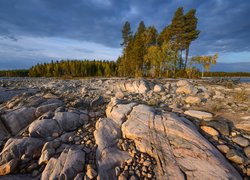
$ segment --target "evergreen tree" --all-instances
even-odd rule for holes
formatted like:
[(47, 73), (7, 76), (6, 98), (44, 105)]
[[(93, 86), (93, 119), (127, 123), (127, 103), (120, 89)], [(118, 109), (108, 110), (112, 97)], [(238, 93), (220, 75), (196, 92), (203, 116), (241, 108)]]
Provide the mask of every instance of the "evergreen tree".
[(127, 47), (128, 43), (132, 36), (132, 31), (131, 30), (130, 23), (127, 21), (126, 21), (123, 27), (122, 31), (122, 35), (123, 41), (121, 45), (125, 47)]
[(133, 64), (132, 62), (134, 69), (134, 73), (136, 77), (141, 77), (143, 74), (143, 59), (145, 52), (145, 47), (144, 38), (143, 36), (146, 29), (146, 28), (143, 21), (141, 21), (135, 34), (132, 53)]
[(176, 69), (177, 69), (179, 65), (179, 68), (180, 70), (183, 65), (183, 62), (182, 53), (185, 48), (184, 38), (185, 26), (185, 20), (183, 12), (183, 8), (181, 7), (179, 7), (176, 11), (172, 20), (172, 22), (170, 26), (170, 32), (172, 40), (174, 40), (176, 44), (176, 51), (179, 52), (178, 57), (179, 61), (176, 64)]
[(196, 11), (195, 9), (191, 9), (184, 17), (185, 24), (184, 29), (185, 27), (184, 37), (184, 41), (186, 52), (185, 56), (185, 60), (184, 69), (186, 69), (188, 59), (189, 51), (190, 46), (191, 42), (198, 38), (200, 32), (201, 31), (197, 30), (197, 26), (198, 20), (196, 16), (195, 17)]

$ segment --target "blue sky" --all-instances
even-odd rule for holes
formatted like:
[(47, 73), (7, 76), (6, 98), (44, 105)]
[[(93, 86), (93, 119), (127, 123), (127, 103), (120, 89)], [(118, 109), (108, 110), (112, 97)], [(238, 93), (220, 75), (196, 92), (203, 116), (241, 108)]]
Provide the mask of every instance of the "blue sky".
[(184, 7), (185, 13), (192, 8), (197, 9), (197, 14), (199, 21), (198, 28), (201, 32), (199, 39), (193, 42), (190, 53), (192, 55), (204, 55), (219, 52), (219, 62), (225, 63), (244, 62), (250, 62), (250, 22), (248, 18), (250, 17), (250, 1), (246, 0), (211, 0), (207, 1), (203, 0), (131, 0), (31, 0), (0, 0), (0, 69), (5, 69), (28, 68), (37, 63), (53, 60), (68, 59), (95, 59), (116, 60), (122, 51), (120, 45), (121, 41), (121, 30), (122, 26), (125, 21), (130, 21), (133, 30), (135, 31), (139, 22), (143, 19), (147, 26), (154, 25), (160, 32), (164, 26), (168, 25), (170, 22), (175, 10), (180, 6)]

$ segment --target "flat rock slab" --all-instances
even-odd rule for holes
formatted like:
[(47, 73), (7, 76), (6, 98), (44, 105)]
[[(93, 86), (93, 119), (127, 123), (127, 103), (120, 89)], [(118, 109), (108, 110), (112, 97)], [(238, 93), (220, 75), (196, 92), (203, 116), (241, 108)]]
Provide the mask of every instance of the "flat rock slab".
[(122, 133), (124, 137), (134, 140), (137, 148), (142, 152), (147, 153), (156, 159), (157, 163), (156, 174), (157, 179), (236, 179), (242, 179), (238, 172), (234, 168), (216, 148), (212, 145), (193, 127), (191, 122), (187, 123), (188, 120), (184, 121), (174, 114), (157, 112), (151, 107), (144, 105), (138, 105), (131, 108), (131, 113), (127, 116), (127, 120), (122, 125)]
[(200, 119), (209, 120), (214, 116), (210, 113), (201, 111), (191, 110), (187, 110), (189, 111), (186, 111), (183, 113), (192, 117), (193, 117)]

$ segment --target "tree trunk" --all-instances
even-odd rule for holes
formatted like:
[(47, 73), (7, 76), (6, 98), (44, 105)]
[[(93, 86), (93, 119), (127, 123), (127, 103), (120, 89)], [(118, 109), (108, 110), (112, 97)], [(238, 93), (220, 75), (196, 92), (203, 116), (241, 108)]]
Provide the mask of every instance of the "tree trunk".
[(189, 45), (186, 49), (186, 54), (185, 59), (184, 70), (186, 70), (187, 63), (188, 59), (189, 49)]

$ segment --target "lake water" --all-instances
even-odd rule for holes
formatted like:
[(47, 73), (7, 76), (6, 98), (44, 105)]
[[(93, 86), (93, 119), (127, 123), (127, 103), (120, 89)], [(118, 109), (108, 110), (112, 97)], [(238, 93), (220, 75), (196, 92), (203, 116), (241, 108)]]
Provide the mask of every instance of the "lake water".
[(208, 78), (211, 79), (218, 79), (216, 80), (225, 79), (238, 80), (243, 83), (250, 83), (250, 77), (220, 77), (222, 78), (218, 77), (213, 77), (215, 78)]

